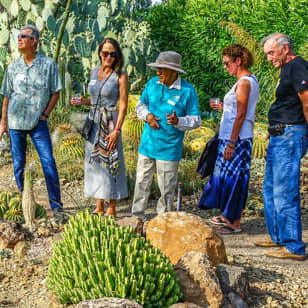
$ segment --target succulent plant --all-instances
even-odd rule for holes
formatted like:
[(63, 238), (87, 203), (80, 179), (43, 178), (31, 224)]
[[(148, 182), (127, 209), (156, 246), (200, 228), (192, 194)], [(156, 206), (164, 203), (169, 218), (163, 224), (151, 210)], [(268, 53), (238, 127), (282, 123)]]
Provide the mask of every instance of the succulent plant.
[(61, 145), (60, 148), (60, 152), (68, 156), (69, 157), (77, 159), (78, 158), (84, 158), (84, 144), (83, 139), (82, 139), (80, 134), (76, 133), (71, 133), (62, 137)]
[(130, 226), (118, 226), (112, 216), (105, 218), (101, 215), (95, 216), (88, 211), (83, 211), (72, 217), (65, 227), (62, 240), (53, 245), (53, 255), (50, 261), (48, 272), (48, 287), (58, 295), (62, 303), (78, 303), (83, 300), (105, 297), (115, 297), (131, 299), (147, 307), (168, 307), (179, 300), (182, 295), (178, 284), (178, 280), (169, 259), (158, 249), (153, 247), (150, 242), (134, 232)]
[(134, 142), (134, 144), (138, 145), (140, 140), (144, 125), (144, 123), (142, 120), (138, 119), (135, 112), (131, 112), (126, 118), (122, 128), (123, 136), (126, 137), (131, 138)]
[[(20, 193), (16, 192), (10, 192), (2, 191), (4, 192), (0, 192), (0, 219), (2, 218), (5, 220), (11, 220), (16, 222), (20, 222), (24, 221), (24, 217), (23, 214), (21, 197)], [(43, 218), (47, 215), (46, 211), (42, 206), (37, 203), (35, 205), (35, 217), (38, 218)]]
[(25, 222), (25, 227), (31, 232), (35, 230), (35, 221), (34, 223), (36, 208), (36, 204), (34, 199), (33, 190), (33, 172), (31, 168), (27, 167), (25, 171), (24, 188), (22, 196), (22, 211), (24, 216)]

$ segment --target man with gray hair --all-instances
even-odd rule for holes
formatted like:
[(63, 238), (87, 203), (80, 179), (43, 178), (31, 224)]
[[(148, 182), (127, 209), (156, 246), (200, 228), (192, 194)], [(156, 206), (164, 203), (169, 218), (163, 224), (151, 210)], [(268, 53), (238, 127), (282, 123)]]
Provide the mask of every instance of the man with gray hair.
[(132, 214), (139, 217), (144, 218), (149, 196), (151, 184), (155, 170), (157, 171), (157, 180), (161, 195), (157, 205), (157, 214), (172, 210), (174, 195), (177, 179), (178, 167), (182, 154), (184, 131), (199, 127), (201, 124), (197, 95), (193, 86), (185, 80), (180, 77), (178, 73), (186, 73), (181, 67), (181, 55), (173, 51), (166, 51), (160, 53), (155, 62), (147, 65), (156, 69), (157, 76), (148, 81), (136, 107), (137, 116), (145, 122), (140, 143), (136, 177), (136, 182), (132, 210)]
[(292, 40), (284, 34), (275, 33), (270, 35), (263, 40), (265, 53), (269, 62), (276, 68), (281, 68), (280, 77), (275, 93), (275, 100), (268, 113), (269, 123), (268, 131), (270, 136), (266, 160), (266, 170), (263, 189), (264, 209), (266, 224), (271, 240), (263, 242), (256, 242), (256, 246), (269, 247), (280, 247), (279, 249), (267, 252), (267, 256), (271, 257), (305, 260), (305, 245), (302, 239), (302, 229), (301, 225), (299, 181), (300, 177), (300, 160), (305, 155), (307, 147), (307, 129), (306, 125), (308, 121), (308, 62), (294, 54)]
[(23, 27), (18, 35), (18, 48), (22, 55), (8, 66), (2, 84), (0, 92), (4, 97), (2, 109), (2, 114), (0, 126), (0, 141), (4, 133), (9, 134), (10, 139), (15, 179), (19, 190), (22, 192), (24, 185), (24, 169), (26, 161), (27, 136), (29, 134), (39, 155), (41, 162), (46, 182), (49, 198), (49, 203), (52, 209), (56, 211), (61, 211), (62, 207), (58, 174), (52, 151), (51, 141), (47, 123), (47, 119), (50, 113), (58, 101), (61, 84), (60, 77), (56, 62), (52, 59), (41, 54), (36, 50), (39, 40), (39, 32), (34, 25), (28, 25)]

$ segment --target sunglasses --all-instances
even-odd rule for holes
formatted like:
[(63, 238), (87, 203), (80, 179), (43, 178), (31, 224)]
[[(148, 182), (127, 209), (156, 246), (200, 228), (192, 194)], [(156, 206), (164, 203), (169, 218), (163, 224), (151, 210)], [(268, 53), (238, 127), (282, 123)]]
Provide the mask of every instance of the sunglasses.
[(18, 36), (18, 39), (25, 39), (26, 38), (33, 39), (33, 36), (25, 34), (18, 34), (17, 38)]
[(229, 61), (223, 61), (223, 65), (227, 67), (229, 67), (231, 63), (233, 63), (235, 62), (231, 60)]
[(117, 53), (115, 52), (101, 51), (102, 56), (106, 58), (108, 57), (108, 55), (113, 58), (115, 58), (117, 55)]

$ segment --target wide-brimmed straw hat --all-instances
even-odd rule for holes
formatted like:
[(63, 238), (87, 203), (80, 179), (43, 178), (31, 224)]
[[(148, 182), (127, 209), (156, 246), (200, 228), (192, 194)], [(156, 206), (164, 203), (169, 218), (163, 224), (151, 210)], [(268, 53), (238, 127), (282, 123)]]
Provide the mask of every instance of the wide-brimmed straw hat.
[(163, 51), (165, 52), (161, 52), (154, 63), (147, 64), (147, 66), (159, 68), (166, 68), (177, 71), (183, 73), (187, 74), (186, 73), (182, 68), (181, 70), (181, 55), (174, 51)]

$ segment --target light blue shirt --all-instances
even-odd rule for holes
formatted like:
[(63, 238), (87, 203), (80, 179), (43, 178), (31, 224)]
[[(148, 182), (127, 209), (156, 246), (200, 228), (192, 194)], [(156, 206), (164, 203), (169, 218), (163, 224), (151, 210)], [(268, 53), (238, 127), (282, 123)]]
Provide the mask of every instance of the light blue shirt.
[(37, 53), (31, 65), (27, 66), (22, 56), (11, 63), (8, 67), (4, 76), (0, 93), (1, 94), (9, 99), (8, 112), (8, 129), (30, 130), (36, 126), (50, 99), (53, 94), (61, 90), (61, 83), (60, 76), (56, 62), (52, 59), (41, 54)]
[(145, 123), (140, 142), (139, 153), (154, 159), (173, 161), (179, 161), (182, 155), (183, 139), (185, 131), (179, 127), (176, 127), (167, 123), (166, 114), (172, 114), (174, 110), (177, 116), (184, 126), (185, 120), (187, 120), (187, 116), (191, 116), (197, 118), (195, 127), (185, 128), (187, 129), (191, 129), (199, 126), (201, 122), (199, 112), (198, 100), (196, 92), (193, 86), (185, 80), (179, 78), (175, 83), (168, 88), (167, 86), (159, 82), (158, 77), (155, 77), (148, 81), (140, 98), (140, 103), (146, 107), (147, 111), (160, 119), (158, 122), (160, 126), (159, 129), (155, 130), (150, 127), (148, 123)]

